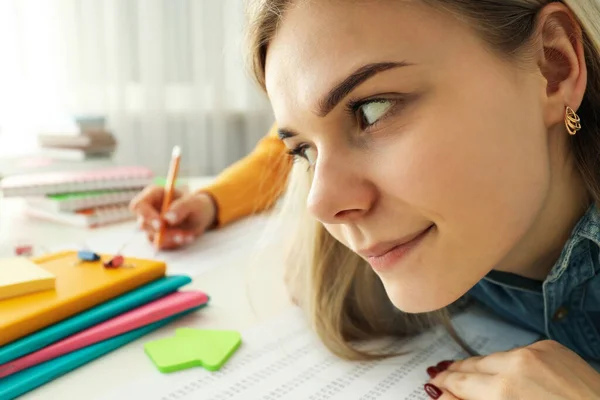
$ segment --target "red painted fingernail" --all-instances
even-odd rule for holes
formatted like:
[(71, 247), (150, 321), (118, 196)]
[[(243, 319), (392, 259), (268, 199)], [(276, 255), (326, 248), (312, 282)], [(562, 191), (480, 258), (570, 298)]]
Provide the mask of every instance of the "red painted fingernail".
[(440, 372), (436, 367), (432, 366), (432, 367), (427, 368), (426, 372), (432, 379), (436, 377), (439, 372)]
[(449, 366), (453, 364), (453, 361), (449, 360), (445, 360), (437, 364), (436, 367), (439, 371), (440, 372), (445, 371)]
[(437, 399), (441, 397), (442, 393), (440, 389), (433, 385), (429, 383), (428, 383), (424, 385), (424, 389), (427, 394), (433, 399)]

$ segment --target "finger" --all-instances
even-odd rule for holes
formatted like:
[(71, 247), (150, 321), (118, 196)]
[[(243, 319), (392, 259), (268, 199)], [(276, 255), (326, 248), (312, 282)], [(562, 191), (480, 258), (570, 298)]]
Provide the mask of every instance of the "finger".
[(457, 361), (447, 369), (451, 371), (470, 372), (474, 372), (492, 375), (500, 374), (509, 371), (517, 374), (522, 372), (531, 371), (536, 371), (555, 360), (559, 360), (564, 359), (564, 355), (553, 353), (551, 349), (559, 349), (560, 345), (556, 345), (552, 342), (547, 341), (546, 343), (535, 344), (518, 347), (505, 351), (498, 352), (482, 357), (475, 357), (471, 360)]
[(137, 208), (142, 204), (148, 203), (157, 208), (158, 205), (162, 203), (162, 201), (164, 194), (164, 188), (154, 185), (150, 185), (145, 188), (133, 198), (130, 202), (130, 209), (133, 211), (137, 211)]
[[(197, 235), (192, 232), (180, 229), (165, 229), (162, 239), (161, 249), (175, 249), (193, 243)], [(153, 243), (156, 233), (155, 231), (147, 232), (148, 239)]]
[[(162, 242), (160, 248), (162, 250), (174, 250), (184, 246), (192, 242), (194, 237), (174, 234), (168, 232), (167, 231), (163, 237)], [(150, 242), (154, 243), (156, 232), (148, 232), (147, 235)]]
[[(196, 236), (200, 236), (204, 231), (193, 224), (186, 220), (176, 226), (165, 225), (165, 230), (179, 230)], [(155, 233), (159, 231), (160, 227), (160, 221), (155, 219), (147, 220), (139, 217), (137, 223), (139, 229), (143, 231)]]
[(490, 373), (482, 369), (482, 360), (487, 356), (476, 356), (461, 360), (457, 360), (447, 364), (449, 365), (444, 370), (459, 372), (477, 372), (484, 373), (482, 372)]
[(154, 233), (158, 231), (160, 228), (160, 223), (161, 222), (156, 219), (145, 220), (142, 216), (139, 216), (138, 219), (137, 223), (140, 230), (150, 233), (150, 232)]
[[(163, 202), (165, 191), (163, 187), (154, 185), (150, 185), (145, 188), (136, 196), (130, 202), (129, 208), (136, 213), (138, 208), (143, 204), (149, 204), (156, 210), (160, 210)], [(173, 199), (177, 199), (181, 197), (181, 190), (175, 189), (173, 193)]]
[(182, 197), (174, 201), (169, 208), (169, 211), (165, 214), (164, 218), (167, 223), (172, 226), (178, 225), (184, 220), (192, 213), (196, 211), (200, 208), (200, 205), (194, 196), (189, 196), (185, 197)]
[(471, 357), (466, 359), (453, 362), (447, 369), (448, 371), (470, 373), (479, 373), (493, 375), (502, 373), (515, 367), (515, 363), (524, 358), (535, 351), (526, 345), (525, 347), (519, 347), (505, 351), (496, 352), (485, 356)]
[(424, 384), (424, 390), (427, 395), (432, 399), (447, 400), (460, 400), (451, 393), (443, 390), (436, 386), (430, 383)]
[(460, 399), (465, 400), (487, 400), (493, 387), (493, 382), (496, 377), (494, 375), (478, 373), (458, 372), (446, 371), (439, 374), (429, 382), (430, 383)]
[(138, 225), (145, 229), (146, 226), (151, 226), (154, 230), (158, 230), (160, 228), (161, 224), (160, 214), (158, 212), (151, 204), (147, 203), (140, 203), (137, 207), (135, 211), (138, 216)]

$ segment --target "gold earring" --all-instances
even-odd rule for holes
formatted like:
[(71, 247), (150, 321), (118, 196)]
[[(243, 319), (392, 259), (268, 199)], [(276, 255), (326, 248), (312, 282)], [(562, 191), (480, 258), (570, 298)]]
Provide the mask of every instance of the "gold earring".
[(569, 134), (574, 136), (582, 128), (580, 118), (574, 110), (567, 106), (565, 116), (565, 125)]

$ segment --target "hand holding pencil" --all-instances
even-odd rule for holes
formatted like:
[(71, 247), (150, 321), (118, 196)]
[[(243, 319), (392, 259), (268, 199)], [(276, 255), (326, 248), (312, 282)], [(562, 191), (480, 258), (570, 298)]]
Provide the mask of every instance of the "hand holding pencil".
[(167, 177), (161, 209), (160, 222), (161, 222), (158, 230), (154, 238), (154, 245), (157, 250), (162, 248), (165, 231), (165, 217), (169, 211), (171, 204), (173, 200), (177, 177), (179, 170), (181, 155), (181, 150), (179, 146), (175, 146), (172, 151), (171, 160)]
[(175, 249), (191, 243), (200, 236), (215, 223), (217, 210), (213, 200), (207, 193), (199, 192), (184, 195), (176, 189), (176, 182), (178, 177), (181, 154), (180, 148), (176, 146), (173, 150), (165, 187), (153, 185), (146, 187), (130, 204), (130, 209), (138, 215), (138, 224), (147, 234), (148, 238), (157, 249)]

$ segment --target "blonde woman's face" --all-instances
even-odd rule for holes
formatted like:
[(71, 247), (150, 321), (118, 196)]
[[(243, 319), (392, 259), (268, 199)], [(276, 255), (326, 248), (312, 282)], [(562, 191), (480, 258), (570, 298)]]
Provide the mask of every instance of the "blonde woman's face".
[(547, 198), (549, 187), (548, 132), (543, 113), (544, 81), (540, 75), (500, 60), (463, 24), (416, 2), (326, 2), (304, 2), (288, 12), (269, 50), (266, 70), (267, 88), (283, 141), (315, 173), (307, 206), (333, 236), (366, 259), (381, 278), (394, 305), (407, 312), (422, 312), (441, 308), (459, 298), (491, 270), (509, 262), (511, 251), (527, 234)]

